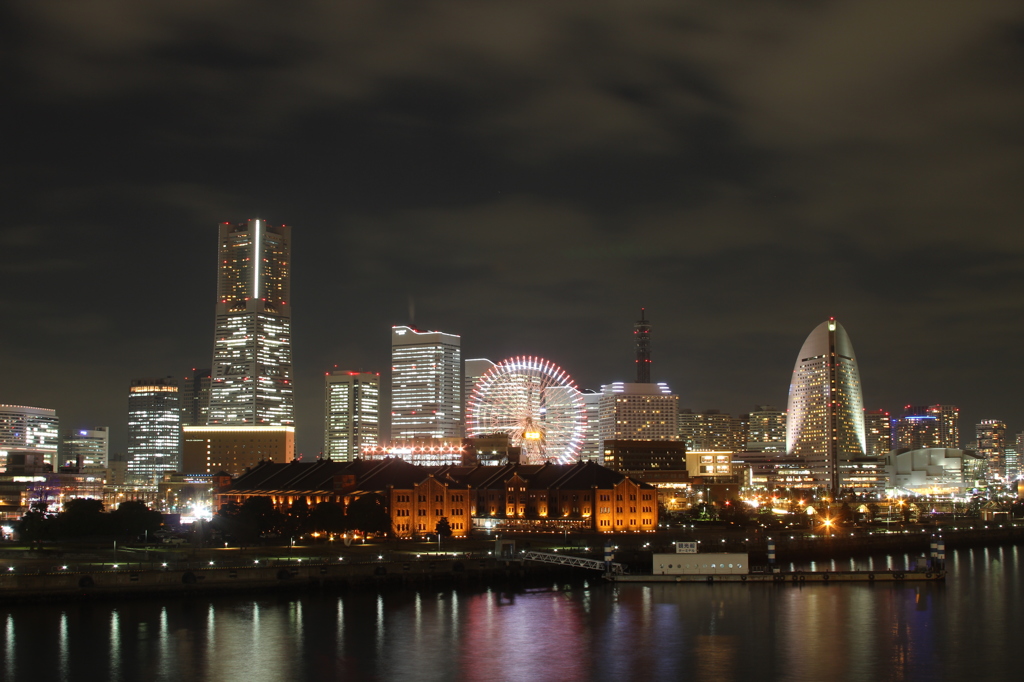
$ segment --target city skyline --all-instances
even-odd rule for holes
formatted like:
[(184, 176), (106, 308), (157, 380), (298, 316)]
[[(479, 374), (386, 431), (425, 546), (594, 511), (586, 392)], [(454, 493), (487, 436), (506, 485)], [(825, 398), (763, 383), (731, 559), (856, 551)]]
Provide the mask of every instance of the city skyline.
[[(326, 440), (322, 439), (318, 441), (316, 436), (305, 434), (306, 438), (300, 439), (298, 434), (303, 433), (297, 430), (296, 437), (296, 442), (302, 442), (307, 444), (307, 448), (304, 452), (296, 446), (296, 455), (301, 455), (308, 460), (320, 456), (326, 456)], [(410, 330), (415, 332), (418, 335), (424, 334), (445, 336), (450, 337), (457, 337), (460, 335), (454, 335), (438, 330), (425, 332), (421, 330), (415, 330), (414, 328), (403, 325), (399, 325), (392, 328), (392, 341), (394, 344), (396, 329)], [(651, 362), (649, 358), (650, 352), (650, 332), (652, 325), (651, 320), (644, 320), (643, 323), (646, 337), (644, 341), (644, 345), (648, 359), (646, 367), (649, 370), (651, 366)], [(742, 404), (738, 410), (721, 410), (728, 415), (736, 416), (754, 411), (760, 406), (752, 403), (750, 407), (743, 409)], [(721, 409), (717, 407), (699, 407), (680, 404), (679, 409), (691, 409), (696, 412), (700, 412), (708, 409), (715, 410)], [(390, 432), (390, 419), (381, 420), (380, 428), (381, 434)], [(323, 412), (324, 406), (322, 401), (319, 406), (320, 412), (320, 422), (318, 425), (321, 429), (321, 437), (323, 433)], [(634, 367), (623, 370), (625, 376), (629, 376), (630, 372), (638, 372), (635, 358), (634, 360)], [(969, 438), (964, 438), (960, 446), (967, 447), (970, 443)], [(1006, 429), (1008, 434), (1016, 434), (1015, 426)], [(638, 353), (638, 345), (634, 336), (634, 353)], [(627, 321), (620, 321), (624, 333), (627, 326)], [(893, 411), (893, 427), (898, 417), (897, 413)], [(491, 362), (488, 360), (467, 360), (467, 362)], [(115, 437), (112, 442), (118, 442), (117, 435), (117, 428), (115, 427), (114, 431)], [(181, 382), (191, 381), (190, 377), (182, 377)], [(868, 411), (874, 408), (866, 404), (863, 410)], [(989, 418), (985, 417), (975, 422), (979, 424)], [(897, 447), (895, 440), (895, 431), (893, 437), (893, 448)], [(390, 401), (390, 391), (381, 394), (388, 396), (388, 401)], [(1012, 420), (1000, 419), (998, 421), (1012, 423)], [(69, 428), (74, 429), (80, 427), (74, 426), (65, 427), (62, 423), (62, 428)], [(582, 391), (593, 390), (588, 387), (581, 387)], [(829, 323), (822, 323), (818, 326), (822, 328)], [(457, 378), (455, 383), (465, 383)], [(266, 221), (254, 221), (250, 220), (249, 223), (256, 222), (261, 222), (266, 223)], [(125, 440), (127, 440), (127, 429), (124, 429), (125, 433)], [(459, 407), (464, 407), (465, 397), (463, 395), (463, 405)], [(646, 311), (642, 311), (642, 317), (646, 315)], [(307, 431), (315, 431), (315, 428), (311, 428)], [(634, 327), (639, 328), (639, 321)], [(195, 375), (196, 371), (193, 369), (191, 373)], [(464, 391), (468, 387), (462, 386)], [(112, 445), (111, 452), (115, 452)], [(382, 389), (387, 387), (382, 384)], [(122, 451), (127, 452), (127, 447)], [(382, 408), (385, 403), (381, 402)], [(733, 403), (738, 404), (739, 400)], [(168, 376), (169, 380), (173, 376)], [(911, 408), (909, 404), (906, 408)], [(45, 409), (53, 409), (51, 408), (42, 408)], [(784, 400), (781, 404), (785, 404)], [(312, 447), (308, 447), (311, 443)], [(385, 399), (381, 398), (382, 402)], [(393, 437), (398, 438), (398, 436)]]
[(24, 3), (8, 9), (13, 136), (1, 160), (8, 193), (0, 234), (0, 275), (10, 295), (2, 305), (11, 330), (0, 338), (1, 403), (54, 408), (66, 429), (110, 425), (112, 452), (125, 452), (124, 388), (132, 378), (172, 375), (180, 379), (210, 365), (217, 222), (258, 218), (294, 227), (292, 295), (298, 451), (310, 458), (322, 447), (322, 375), (332, 366), (387, 373), (389, 328), (406, 323), (463, 336), (463, 357), (541, 356), (559, 364), (585, 389), (635, 378), (635, 353), (629, 331), (641, 307), (654, 325), (652, 379), (671, 384), (681, 408), (746, 413), (759, 404), (784, 405), (793, 356), (807, 328), (834, 315), (856, 339), (866, 407), (898, 414), (903, 405), (960, 405), (963, 434), (984, 418), (1003, 420), (1012, 434), (1024, 429), (1024, 400), (1013, 389), (1024, 377), (1015, 349), (1024, 337), (1020, 185), (1020, 40), (1024, 8), (995, 0), (966, 3), (761, 3), (752, 14), (720, 6), (531, 6), (494, 2), (465, 14), (442, 2), (415, 12), (384, 2), (360, 12), (327, 4), (284, 16), (268, 6), (239, 15), (218, 5), (133, 8), (103, 0), (70, 14), (64, 4)]

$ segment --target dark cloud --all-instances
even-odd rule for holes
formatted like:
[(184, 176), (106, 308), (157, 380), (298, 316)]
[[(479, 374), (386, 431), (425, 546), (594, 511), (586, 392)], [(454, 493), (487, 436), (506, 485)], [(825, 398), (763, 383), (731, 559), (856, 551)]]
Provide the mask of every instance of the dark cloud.
[(541, 354), (563, 365), (586, 387), (629, 377), (631, 321), (644, 304), (655, 321), (655, 368), (691, 405), (740, 411), (762, 402), (783, 403), (794, 355), (807, 332), (829, 314), (844, 321), (861, 359), (867, 402), (892, 409), (910, 401), (961, 403), (967, 421), (992, 416), (1014, 421), (1024, 407), (1012, 387), (1022, 379), (1014, 351), (1022, 339), (1021, 225), (1024, 11), (1015, 1), (630, 3), (284, 3), (190, 0), (174, 3), (70, 0), (16, 4), (5, 9), (10, 135), (0, 167), (8, 197), (0, 227), (0, 280), (9, 294), (0, 309), (20, 330), (0, 337), (7, 400), (56, 406), (74, 424), (104, 422), (123, 429), (123, 390), (132, 376), (178, 374), (210, 360), (215, 222), (259, 216), (295, 225), (295, 338), (303, 450), (319, 449), (319, 373), (334, 364), (371, 369), (387, 368), (387, 326), (407, 321), (408, 298), (415, 297), (418, 324), (462, 333), (467, 355)]

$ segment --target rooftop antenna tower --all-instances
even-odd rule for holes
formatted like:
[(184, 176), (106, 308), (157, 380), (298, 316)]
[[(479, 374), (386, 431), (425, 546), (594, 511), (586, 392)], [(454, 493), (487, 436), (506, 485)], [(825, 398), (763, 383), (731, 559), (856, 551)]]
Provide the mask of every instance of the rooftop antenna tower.
[(650, 370), (651, 364), (650, 337), (651, 327), (649, 322), (645, 317), (645, 308), (641, 308), (641, 319), (636, 322), (634, 331), (636, 348), (636, 383), (648, 384), (651, 383), (651, 377)]

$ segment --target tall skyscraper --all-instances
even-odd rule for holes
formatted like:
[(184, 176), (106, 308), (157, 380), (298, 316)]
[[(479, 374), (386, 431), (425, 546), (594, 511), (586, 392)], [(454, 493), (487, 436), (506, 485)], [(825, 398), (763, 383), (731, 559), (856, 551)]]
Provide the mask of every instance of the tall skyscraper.
[(325, 376), (325, 417), (324, 458), (336, 461), (351, 461), (360, 456), (363, 448), (379, 445), (379, 373), (336, 370)]
[(182, 426), (206, 426), (209, 419), (210, 396), (212, 380), (212, 374), (210, 369), (193, 369), (192, 377), (186, 377), (180, 386), (181, 420)]
[(786, 414), (770, 405), (760, 405), (748, 416), (748, 434), (745, 446), (747, 451), (784, 453), (786, 444)]
[(127, 468), (129, 475), (150, 478), (161, 476), (165, 472), (181, 471), (181, 439), (179, 389), (177, 381), (171, 377), (156, 379), (132, 380), (129, 394), (128, 445), (127, 450), (129, 458)]
[(57, 460), (59, 436), (58, 417), (53, 409), (4, 404), (0, 406), (0, 466), (6, 466), (8, 454), (14, 452), (24, 452), (43, 453), (45, 461), (56, 469), (59, 465)]
[(463, 422), (460, 336), (437, 331), (420, 331), (407, 326), (394, 326), (392, 330), (392, 359), (391, 434), (395, 440), (424, 436), (438, 438), (458, 438), (462, 436)]
[(260, 218), (235, 225), (223, 222), (219, 228), (218, 293), (209, 416), (209, 425), (294, 425), (292, 373), (290, 286), (291, 259), (291, 227), (273, 226)]
[(888, 454), (893, 448), (892, 437), (892, 423), (890, 413), (884, 410), (865, 410), (865, 417), (866, 453), (869, 457), (881, 458)]
[(787, 454), (802, 458), (816, 482), (836, 494), (841, 488), (840, 463), (865, 457), (866, 449), (863, 402), (858, 366), (850, 339), (842, 325), (831, 318), (816, 327), (803, 344), (795, 364), (788, 397)]
[(67, 431), (62, 435), (60, 450), (61, 466), (107, 468), (109, 458), (109, 427), (99, 426), (91, 429), (82, 429)]
[(988, 478), (1004, 478), (1006, 474), (1005, 452), (1006, 444), (1006, 424), (1000, 420), (982, 420), (975, 428), (978, 445), (977, 454), (988, 462)]

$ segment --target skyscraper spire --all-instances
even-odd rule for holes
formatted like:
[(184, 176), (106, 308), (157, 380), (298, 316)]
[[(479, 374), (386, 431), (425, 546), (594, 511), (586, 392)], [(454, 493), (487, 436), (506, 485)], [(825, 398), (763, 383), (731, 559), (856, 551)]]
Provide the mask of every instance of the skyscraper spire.
[(651, 383), (651, 370), (650, 338), (651, 326), (645, 318), (645, 308), (641, 308), (641, 319), (635, 323), (636, 363), (636, 383)]

